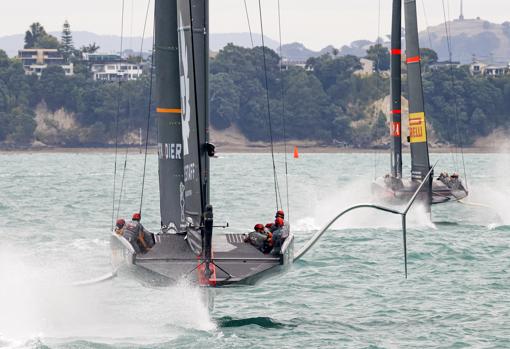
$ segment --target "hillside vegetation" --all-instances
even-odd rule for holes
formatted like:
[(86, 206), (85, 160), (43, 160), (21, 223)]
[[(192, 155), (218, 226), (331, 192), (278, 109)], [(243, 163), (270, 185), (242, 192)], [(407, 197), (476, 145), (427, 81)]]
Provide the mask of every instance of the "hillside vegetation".
[[(67, 78), (60, 67), (51, 67), (45, 70), (41, 78), (25, 75), (20, 62), (9, 58), (0, 50), (0, 142), (5, 145), (29, 145), (36, 141), (51, 145), (75, 146), (112, 144), (115, 137), (115, 121), (118, 109), (120, 117), (118, 127), (121, 143), (129, 143), (134, 140), (130, 135), (145, 127), (147, 115), (149, 78), (119, 83), (92, 81), (84, 67), (77, 66), (77, 75)], [(284, 114), (287, 138), (313, 141), (326, 145), (345, 145), (355, 147), (379, 146), (388, 142), (387, 107), (381, 107), (381, 100), (389, 93), (389, 82), (386, 73), (363, 76), (353, 73), (361, 68), (359, 58), (352, 56), (339, 57), (329, 54), (308, 60), (307, 70), (296, 66), (280, 73), (278, 54), (267, 49), (267, 67), (271, 117), (275, 140), (282, 139)], [(454, 80), (448, 70), (430, 70), (425, 67), (424, 84), (428, 119), (440, 142), (470, 144), (478, 137), (487, 135), (496, 128), (509, 126), (510, 81), (508, 77), (499, 78), (471, 77), (466, 67), (453, 70)], [(228, 44), (210, 63), (210, 106), (212, 127), (222, 130), (231, 127), (239, 130), (251, 141), (269, 141), (269, 128), (262, 51), (261, 47), (249, 49)], [(155, 125), (153, 116), (151, 126), (151, 139), (155, 140)], [(56, 117), (58, 111), (67, 115), (65, 121)]]

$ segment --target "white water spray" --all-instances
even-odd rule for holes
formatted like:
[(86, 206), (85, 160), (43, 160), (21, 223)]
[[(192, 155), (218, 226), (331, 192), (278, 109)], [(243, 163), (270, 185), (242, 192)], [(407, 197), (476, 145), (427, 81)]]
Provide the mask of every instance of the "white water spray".
[[(301, 219), (297, 220), (293, 228), (298, 231), (304, 231), (317, 230), (321, 228), (341, 211), (350, 206), (362, 203), (374, 203), (376, 199), (372, 196), (371, 189), (371, 181), (367, 178), (360, 178), (352, 181), (341, 186), (323, 183), (324, 189), (313, 197), (310, 193), (306, 193), (307, 197), (306, 201), (313, 206), (312, 210), (303, 215)], [(401, 230), (401, 221), (400, 217), (371, 209), (363, 209), (348, 214), (337, 222), (331, 229), (383, 228)], [(431, 228), (435, 228), (424, 206), (416, 203), (411, 210), (408, 216), (408, 227), (417, 228), (424, 227)], [(312, 216), (309, 212), (313, 212)]]
[(10, 346), (26, 344), (40, 339), (45, 343), (85, 339), (111, 344), (120, 343), (157, 343), (169, 341), (188, 329), (203, 331), (211, 331), (217, 328), (211, 318), (201, 290), (182, 281), (174, 287), (156, 288), (148, 288), (131, 279), (116, 280), (89, 287), (72, 287), (71, 282), (76, 276), (71, 277), (57, 267), (36, 263), (20, 253), (16, 253), (10, 248), (3, 247), (0, 251), (0, 308), (2, 312), (0, 319), (0, 344), (5, 343)]

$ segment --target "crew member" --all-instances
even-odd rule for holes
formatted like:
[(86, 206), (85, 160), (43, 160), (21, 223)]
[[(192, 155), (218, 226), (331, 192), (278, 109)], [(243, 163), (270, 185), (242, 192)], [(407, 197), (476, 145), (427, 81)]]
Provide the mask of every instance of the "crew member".
[(153, 247), (155, 243), (153, 234), (143, 227), (144, 226), (140, 223), (141, 217), (141, 213), (134, 213), (131, 222), (127, 223), (125, 227), (124, 236), (131, 244), (137, 253), (145, 253)]
[(116, 221), (115, 232), (116, 234), (120, 236), (123, 236), (124, 234), (125, 220), (123, 219), (119, 219)]
[(272, 248), (272, 234), (270, 231), (266, 230), (263, 224), (256, 224), (254, 227), (254, 231), (246, 235), (245, 236), (244, 241), (251, 244), (264, 253), (268, 253)]
[(266, 224), (266, 228), (268, 228), (270, 232), (272, 232), (278, 228), (276, 225), (276, 219), (280, 218), (283, 222), (282, 226), (286, 224), (285, 223), (284, 219), (285, 215), (283, 210), (278, 210), (275, 215), (275, 222)]
[(271, 252), (274, 254), (278, 254), (280, 252), (281, 248), (284, 238), (283, 239), (284, 227), (284, 221), (281, 217), (277, 217), (271, 229), (273, 235), (272, 238), (273, 244), (273, 248)]

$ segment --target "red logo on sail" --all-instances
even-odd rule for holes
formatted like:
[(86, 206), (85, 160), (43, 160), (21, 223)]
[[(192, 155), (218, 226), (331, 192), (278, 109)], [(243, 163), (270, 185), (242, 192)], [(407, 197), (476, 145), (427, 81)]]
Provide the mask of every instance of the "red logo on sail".
[(391, 125), (391, 135), (394, 137), (400, 137), (401, 135), (401, 123), (399, 122), (392, 122)]

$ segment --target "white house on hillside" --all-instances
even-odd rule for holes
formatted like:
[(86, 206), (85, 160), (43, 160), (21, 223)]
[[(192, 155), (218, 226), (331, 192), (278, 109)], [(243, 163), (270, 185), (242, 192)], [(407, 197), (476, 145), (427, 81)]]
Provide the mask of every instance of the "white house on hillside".
[(93, 64), (91, 67), (91, 71), (93, 75), (93, 80), (110, 81), (116, 81), (120, 79), (124, 81), (129, 80), (136, 80), (140, 78), (143, 74), (143, 64), (135, 64), (124, 62), (110, 62), (112, 63), (98, 64)]

